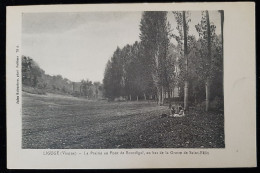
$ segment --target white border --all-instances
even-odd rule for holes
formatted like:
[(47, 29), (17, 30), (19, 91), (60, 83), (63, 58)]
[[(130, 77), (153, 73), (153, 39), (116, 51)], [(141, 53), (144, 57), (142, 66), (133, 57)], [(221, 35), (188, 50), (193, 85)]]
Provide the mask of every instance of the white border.
[[(10, 169), (97, 169), (138, 168), (177, 168), (242, 167), (256, 167), (256, 78), (255, 65), (255, 7), (254, 3), (248, 2), (237, 2), (229, 3), (225, 3), (176, 3), (154, 4), (143, 3), (141, 4), (121, 4), (77, 5), (19, 6), (7, 7), (7, 48), (6, 46), (7, 94), (7, 167)], [(20, 56), (19, 52), (16, 54), (16, 46), (19, 45), (21, 51), (21, 17), (22, 13), (38, 12), (68, 12), (103, 11), (173, 11), (175, 10), (224, 10), (224, 67), (225, 115), (225, 149), (204, 149), (203, 151), (209, 151), (209, 155), (143, 155), (139, 156), (135, 155), (84, 156), (80, 155), (76, 156), (46, 156), (41, 153), (46, 150), (21, 149), (21, 85), (20, 86), (20, 104), (16, 104), (16, 56)], [(197, 149), (130, 149), (133, 151), (202, 151)], [(123, 149), (114, 149), (112, 150), (96, 150), (99, 151), (127, 151)], [(71, 150), (64, 151), (89, 151), (91, 150)]]

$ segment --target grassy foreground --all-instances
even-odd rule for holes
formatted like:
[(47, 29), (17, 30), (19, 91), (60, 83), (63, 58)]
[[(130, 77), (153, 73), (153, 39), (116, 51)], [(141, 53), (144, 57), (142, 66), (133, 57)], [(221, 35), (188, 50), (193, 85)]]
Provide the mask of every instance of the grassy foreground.
[(43, 95), (36, 95), (23, 92), (22, 143), (22, 148), (39, 149), (93, 149), (132, 148), (224, 148), (224, 118), (223, 114), (190, 111), (185, 117), (168, 117), (160, 118), (161, 113), (165, 113), (169, 114), (168, 106), (158, 106), (153, 102), (118, 102), (96, 101), (91, 101), (79, 98), (51, 94)]

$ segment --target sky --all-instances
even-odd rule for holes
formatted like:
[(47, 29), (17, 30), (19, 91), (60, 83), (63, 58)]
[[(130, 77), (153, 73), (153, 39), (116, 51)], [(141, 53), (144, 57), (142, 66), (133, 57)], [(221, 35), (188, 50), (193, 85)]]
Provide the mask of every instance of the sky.
[[(139, 28), (142, 12), (82, 12), (78, 13), (24, 13), (22, 19), (22, 54), (30, 57), (36, 61), (46, 74), (53, 75), (61, 75), (72, 81), (78, 82), (85, 78), (94, 81), (98, 81), (102, 82), (105, 68), (107, 62), (112, 56), (118, 45), (121, 48), (127, 44), (132, 44), (136, 41), (140, 41), (139, 36), (140, 33)], [(201, 16), (201, 11), (193, 11), (190, 16), (191, 18), (189, 34), (199, 37), (194, 26), (194, 25), (199, 23)], [(217, 26), (216, 33), (220, 35), (220, 14), (216, 11), (210, 13), (210, 20)], [(177, 33), (176, 27), (176, 23), (172, 14), (168, 13), (167, 17), (173, 29), (173, 33)]]

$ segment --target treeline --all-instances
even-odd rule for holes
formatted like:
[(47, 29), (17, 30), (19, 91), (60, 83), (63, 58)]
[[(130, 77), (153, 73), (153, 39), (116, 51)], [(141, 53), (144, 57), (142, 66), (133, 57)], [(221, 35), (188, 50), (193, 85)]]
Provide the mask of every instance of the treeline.
[[(221, 36), (215, 33), (216, 26), (210, 20), (208, 11), (201, 11), (201, 22), (194, 26), (190, 26), (190, 12), (186, 11), (178, 12), (168, 12), (173, 14), (177, 24), (176, 26), (170, 26), (167, 17), (167, 12), (161, 12), (143, 12), (140, 24), (140, 42), (136, 42), (132, 45), (127, 45), (122, 48), (117, 48), (111, 58), (107, 63), (103, 80), (105, 97), (113, 100), (119, 97), (129, 100), (136, 99), (154, 99), (161, 105), (165, 103), (165, 99), (171, 101), (176, 97), (183, 101), (185, 109), (188, 109), (189, 105), (202, 105), (207, 111), (211, 107), (217, 109), (223, 109), (223, 11), (218, 11), (221, 18)], [(199, 36), (198, 40), (194, 35), (189, 34), (189, 27), (195, 27)], [(178, 34), (172, 34), (174, 29), (178, 30)], [(172, 40), (176, 40), (177, 44), (173, 45)]]
[(80, 82), (73, 82), (66, 78), (64, 78), (60, 75), (56, 75), (52, 76), (47, 74), (45, 74), (45, 71), (41, 69), (37, 63), (31, 58), (26, 56), (22, 56), (22, 77), (23, 91), (24, 91), (35, 94), (46, 94), (46, 92), (50, 93), (63, 94), (71, 95), (79, 97), (94, 98), (102, 98), (102, 85), (100, 82), (96, 82), (92, 83), (92, 81), (87, 80), (83, 80)]

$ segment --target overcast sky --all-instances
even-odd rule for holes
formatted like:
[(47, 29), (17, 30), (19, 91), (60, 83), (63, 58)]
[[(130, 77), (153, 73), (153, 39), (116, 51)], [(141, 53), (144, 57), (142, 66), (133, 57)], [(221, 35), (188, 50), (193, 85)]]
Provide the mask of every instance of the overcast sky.
[[(22, 23), (22, 51), (23, 55), (32, 57), (47, 74), (54, 75), (60, 74), (65, 77), (73, 81), (79, 81), (82, 79), (88, 79), (94, 81), (98, 81), (102, 82), (106, 62), (109, 60), (118, 45), (121, 48), (127, 44), (132, 44), (136, 41), (139, 41), (139, 28), (142, 12), (88, 12), (84, 13), (27, 13), (23, 14)], [(194, 25), (199, 23), (201, 16), (201, 12), (197, 11), (198, 12), (191, 12), (190, 33), (198, 37), (196, 30)], [(216, 33), (220, 35), (220, 16), (218, 12), (210, 12), (210, 20), (217, 26)], [(176, 33), (176, 23), (172, 14), (168, 12), (168, 19)]]

